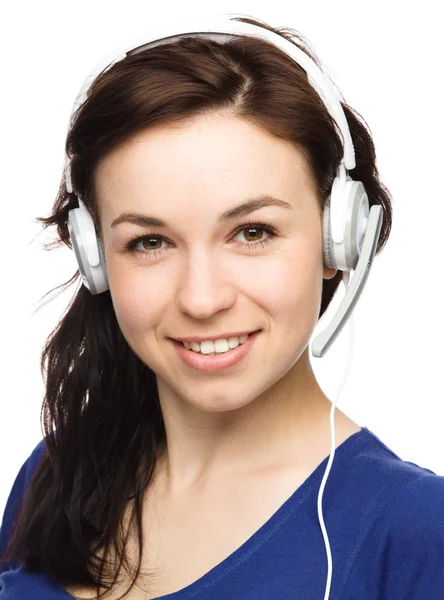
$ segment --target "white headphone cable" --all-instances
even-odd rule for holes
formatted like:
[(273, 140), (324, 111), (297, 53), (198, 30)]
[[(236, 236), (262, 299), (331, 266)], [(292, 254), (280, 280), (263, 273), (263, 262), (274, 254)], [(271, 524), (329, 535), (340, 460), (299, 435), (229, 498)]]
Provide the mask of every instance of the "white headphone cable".
[[(325, 595), (323, 600), (328, 600), (330, 592), (332, 573), (332, 562), (331, 551), (322, 512), (322, 497), (325, 486), (325, 482), (328, 477), (335, 453), (335, 436), (334, 413), (337, 402), (348, 374), (353, 353), (353, 346), (354, 332), (353, 317), (351, 314), (350, 319), (350, 339), (348, 360), (345, 372), (334, 401), (332, 404), (330, 415), (331, 439), (331, 450), (329, 460), (320, 487), (317, 506), (320, 524), (326, 548), (328, 569)], [(343, 280), (346, 293), (350, 277), (350, 272), (346, 270), (343, 274)]]

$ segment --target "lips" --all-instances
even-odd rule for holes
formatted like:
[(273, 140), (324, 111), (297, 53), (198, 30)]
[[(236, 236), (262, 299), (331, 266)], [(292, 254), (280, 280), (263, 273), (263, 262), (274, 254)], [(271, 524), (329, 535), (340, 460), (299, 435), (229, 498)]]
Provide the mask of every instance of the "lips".
[(171, 338), (172, 343), (182, 361), (190, 368), (197, 371), (211, 372), (215, 372), (231, 368), (241, 362), (251, 349), (259, 333), (260, 330), (251, 333), (247, 339), (243, 344), (239, 344), (236, 348), (223, 353), (212, 355), (207, 355), (186, 349), (182, 342), (179, 342)]

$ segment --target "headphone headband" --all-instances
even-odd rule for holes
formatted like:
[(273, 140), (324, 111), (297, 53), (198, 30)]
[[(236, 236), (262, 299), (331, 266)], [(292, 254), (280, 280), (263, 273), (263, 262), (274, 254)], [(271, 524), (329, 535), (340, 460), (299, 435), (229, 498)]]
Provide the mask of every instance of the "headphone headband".
[[(247, 23), (232, 20), (228, 14), (223, 13), (216, 17), (208, 19), (197, 18), (176, 20), (171, 24), (157, 23), (123, 43), (119, 44), (114, 50), (96, 64), (94, 68), (85, 79), (76, 98), (70, 116), (69, 127), (71, 123), (72, 116), (79, 106), (86, 100), (88, 91), (93, 82), (100, 73), (128, 55), (137, 53), (149, 48), (164, 44), (183, 37), (196, 36), (221, 41), (237, 36), (246, 36), (264, 39), (275, 45), (292, 58), (306, 71), (309, 82), (318, 94), (335, 122), (342, 136), (344, 154), (341, 162), (347, 170), (353, 169), (356, 164), (353, 144), (350, 132), (337, 90), (313, 60), (297, 46), (281, 36), (267, 29)], [(70, 157), (66, 155), (65, 168), (66, 187), (69, 193), (73, 192), (71, 179), (70, 162)]]

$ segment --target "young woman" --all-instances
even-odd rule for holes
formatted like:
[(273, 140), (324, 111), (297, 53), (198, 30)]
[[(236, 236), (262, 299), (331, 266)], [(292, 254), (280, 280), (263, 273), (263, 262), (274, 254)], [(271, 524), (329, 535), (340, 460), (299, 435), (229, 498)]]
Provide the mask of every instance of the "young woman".
[[(222, 42), (189, 35), (129, 54), (97, 75), (70, 124), (65, 148), (70, 160), (70, 182), (64, 178), (51, 215), (40, 221), (57, 227), (59, 242), (72, 246), (77, 233), (70, 213), (83, 202), (96, 231), (101, 262), (106, 263), (102, 287), (93, 290), (91, 274), (82, 270), (83, 284), (42, 352), (42, 367), (46, 369), (45, 436), (18, 473), (6, 506), (0, 537), (2, 598), (47, 599), (91, 598), (144, 600), (227, 599), (262, 600), (323, 599), (328, 567), (316, 508), (316, 498), (330, 451), (330, 402), (311, 370), (308, 345), (312, 332), (334, 296), (344, 272), (324, 263), (323, 216), (345, 149), (332, 116), (302, 68), (281, 49), (261, 37), (237, 36)], [(367, 429), (335, 410), (336, 452), (323, 503), (334, 561), (330, 599), (429, 600), (444, 598), (444, 478), (400, 458)], [(390, 194), (378, 177), (372, 138), (355, 111), (342, 102), (357, 159), (352, 178), (363, 183), (371, 205), (383, 208), (383, 224), (377, 247), (379, 253), (389, 238), (392, 214)], [(318, 60), (300, 35), (250, 19), (239, 18), (296, 45), (319, 66)]]

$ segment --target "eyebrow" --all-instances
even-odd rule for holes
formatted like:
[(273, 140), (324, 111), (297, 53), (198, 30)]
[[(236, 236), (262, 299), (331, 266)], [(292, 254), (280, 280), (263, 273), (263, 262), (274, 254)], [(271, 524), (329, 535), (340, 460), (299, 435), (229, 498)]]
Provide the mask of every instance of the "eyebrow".
[[(251, 199), (239, 205), (224, 212), (218, 217), (217, 222), (222, 223), (232, 219), (247, 215), (266, 206), (276, 206), (288, 209), (294, 209), (293, 205), (287, 202), (266, 194)], [(152, 226), (159, 227), (169, 227), (168, 223), (161, 219), (154, 217), (131, 212), (125, 211), (111, 223), (111, 228), (121, 223), (126, 222), (146, 227)]]

